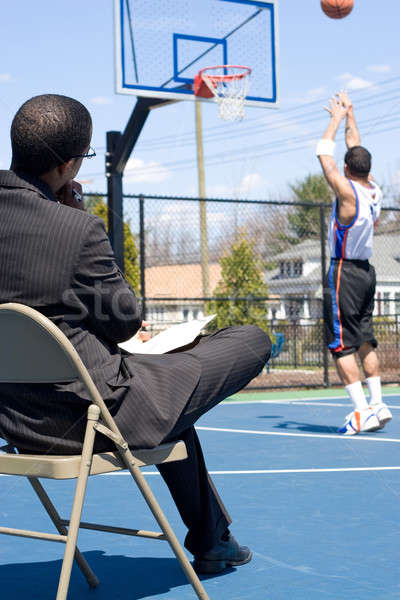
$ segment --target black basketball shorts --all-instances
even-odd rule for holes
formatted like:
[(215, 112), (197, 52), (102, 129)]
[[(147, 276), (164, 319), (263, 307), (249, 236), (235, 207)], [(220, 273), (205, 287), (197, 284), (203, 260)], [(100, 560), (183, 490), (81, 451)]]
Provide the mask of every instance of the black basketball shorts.
[(326, 278), (324, 290), (324, 318), (329, 348), (334, 358), (347, 355), (356, 352), (363, 343), (368, 342), (375, 348), (378, 344), (374, 336), (372, 320), (376, 282), (375, 268), (366, 260), (332, 259)]

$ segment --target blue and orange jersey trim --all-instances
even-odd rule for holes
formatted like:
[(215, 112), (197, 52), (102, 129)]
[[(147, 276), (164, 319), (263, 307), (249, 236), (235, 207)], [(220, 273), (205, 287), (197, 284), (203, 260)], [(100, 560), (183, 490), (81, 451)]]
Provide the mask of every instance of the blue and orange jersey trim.
[[(343, 329), (341, 319), (339, 299), (341, 275), (343, 261), (341, 258), (338, 263), (332, 258), (328, 278), (329, 282), (329, 286), (331, 290), (331, 296), (333, 319), (333, 328), (334, 340), (330, 343), (328, 347), (335, 352), (338, 352), (344, 349), (343, 338)], [(334, 272), (336, 264), (338, 267), (336, 282), (336, 287), (334, 280)]]
[(335, 216), (335, 258), (346, 258), (346, 245), (348, 233), (351, 227), (354, 225), (358, 218), (359, 214), (359, 200), (357, 192), (355, 187), (352, 181), (348, 180), (352, 188), (355, 195), (356, 203), (356, 213), (351, 223), (347, 225), (342, 224), (338, 221), (337, 212), (337, 208), (338, 200), (336, 197)]

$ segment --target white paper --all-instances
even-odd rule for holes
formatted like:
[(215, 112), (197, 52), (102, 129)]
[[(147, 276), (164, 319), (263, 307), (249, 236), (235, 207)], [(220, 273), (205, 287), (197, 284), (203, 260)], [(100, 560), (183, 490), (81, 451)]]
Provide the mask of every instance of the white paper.
[(217, 314), (213, 314), (202, 318), (174, 325), (156, 335), (146, 342), (141, 342), (138, 338), (134, 336), (129, 340), (119, 344), (119, 347), (131, 353), (160, 354), (185, 346), (193, 341), (199, 335), (201, 331)]

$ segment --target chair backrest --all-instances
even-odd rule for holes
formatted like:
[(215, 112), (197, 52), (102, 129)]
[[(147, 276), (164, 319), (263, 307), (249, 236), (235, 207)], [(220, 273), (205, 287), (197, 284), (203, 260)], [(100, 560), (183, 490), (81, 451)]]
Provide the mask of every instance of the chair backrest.
[(122, 441), (121, 434), (116, 424), (84, 364), (72, 344), (57, 326), (46, 317), (36, 310), (24, 305), (16, 303), (0, 304), (0, 383), (57, 383), (73, 381), (79, 379), (86, 388), (92, 403), (96, 404), (100, 409), (102, 419), (111, 431)]
[(72, 345), (59, 328), (39, 312), (22, 304), (12, 303), (0, 304), (0, 383), (47, 383), (64, 382), (76, 380), (80, 375), (79, 370), (75, 362), (75, 354), (78, 356)]

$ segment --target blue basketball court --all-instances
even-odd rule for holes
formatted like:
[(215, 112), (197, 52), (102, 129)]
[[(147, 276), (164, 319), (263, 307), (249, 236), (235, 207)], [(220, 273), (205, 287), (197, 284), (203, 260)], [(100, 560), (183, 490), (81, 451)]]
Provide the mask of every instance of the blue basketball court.
[[(399, 565), (400, 427), (400, 389), (389, 387), (384, 399), (393, 411), (393, 421), (379, 432), (350, 437), (337, 436), (336, 429), (350, 409), (347, 399), (339, 392), (267, 393), (241, 394), (217, 407), (199, 421), (198, 426), (210, 472), (233, 517), (232, 532), (240, 541), (253, 549), (253, 560), (247, 565), (229, 570), (218, 576), (201, 577), (211, 600), (283, 600), (360, 599), (388, 600), (400, 597)], [(196, 597), (166, 543), (82, 530), (78, 544), (101, 581), (96, 591), (90, 590), (78, 569), (73, 569), (69, 598), (83, 600), (136, 600), (140, 599), (189, 600)], [(0, 576), (3, 600), (24, 600), (28, 597), (54, 600), (64, 547), (60, 544), (2, 536), (0, 548)], [(138, 494), (130, 477), (124, 473), (90, 478), (84, 520), (131, 527), (154, 528), (153, 518)], [(53, 532), (53, 527), (36, 498), (28, 482), (21, 478), (1, 477), (0, 525), (35, 528)], [(180, 539), (184, 539), (185, 531), (163, 481), (154, 469), (146, 469), (147, 477)], [(73, 482), (42, 481), (64, 518), (68, 518)]]

